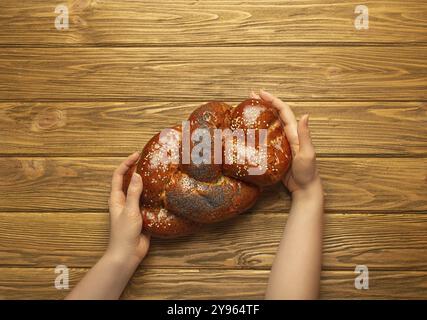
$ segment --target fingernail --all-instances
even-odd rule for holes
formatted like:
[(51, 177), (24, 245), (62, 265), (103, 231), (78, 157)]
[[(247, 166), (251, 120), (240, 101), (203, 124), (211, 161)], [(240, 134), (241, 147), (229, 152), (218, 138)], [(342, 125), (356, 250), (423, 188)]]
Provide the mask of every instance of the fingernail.
[(139, 162), (141, 155), (142, 154), (138, 151), (134, 152), (132, 155), (132, 157), (135, 158), (134, 163), (135, 164)]
[(134, 172), (132, 175), (131, 181), (132, 182), (130, 183), (135, 185), (141, 182), (141, 180), (142, 180), (140, 175), (138, 173)]

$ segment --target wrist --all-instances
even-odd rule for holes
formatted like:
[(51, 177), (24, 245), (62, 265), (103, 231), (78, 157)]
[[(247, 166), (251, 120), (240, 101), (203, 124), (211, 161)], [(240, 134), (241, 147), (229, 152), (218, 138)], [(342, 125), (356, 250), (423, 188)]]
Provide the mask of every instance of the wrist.
[(323, 201), (324, 195), (322, 183), (320, 177), (321, 176), (316, 176), (312, 181), (303, 187), (296, 190), (292, 192), (292, 198), (295, 199), (304, 199), (315, 198), (320, 200)]
[(136, 255), (129, 254), (122, 251), (115, 250), (112, 248), (108, 248), (104, 254), (103, 258), (104, 258), (112, 264), (119, 266), (121, 268), (127, 268), (136, 269), (143, 259), (141, 258)]

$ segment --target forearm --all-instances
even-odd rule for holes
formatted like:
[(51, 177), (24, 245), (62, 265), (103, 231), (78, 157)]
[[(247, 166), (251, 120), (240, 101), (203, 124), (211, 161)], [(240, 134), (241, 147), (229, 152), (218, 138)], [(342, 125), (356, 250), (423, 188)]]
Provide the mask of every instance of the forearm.
[(323, 208), (323, 191), (320, 179), (318, 179), (305, 190), (295, 191), (292, 197), (292, 205), (283, 236), (280, 243), (277, 254), (273, 263), (266, 294), (266, 299), (317, 299), (319, 294), (322, 250)]
[(123, 259), (114, 254), (107, 251), (101, 259), (93, 266), (79, 283), (74, 288), (66, 298), (67, 299), (76, 299), (81, 300), (92, 299), (96, 300), (109, 299), (118, 299), (121, 295), (129, 280), (132, 276), (140, 262), (136, 259)]

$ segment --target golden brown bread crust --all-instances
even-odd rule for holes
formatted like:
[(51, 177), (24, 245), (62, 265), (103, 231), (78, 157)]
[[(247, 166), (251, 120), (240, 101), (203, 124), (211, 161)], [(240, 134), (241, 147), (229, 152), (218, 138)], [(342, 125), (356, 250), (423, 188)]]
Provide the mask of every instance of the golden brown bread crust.
[[(291, 158), (290, 148), (284, 133), (284, 128), (276, 110), (263, 100), (247, 99), (234, 108), (222, 102), (211, 102), (201, 106), (190, 115), (188, 127), (176, 126), (168, 131), (156, 134), (145, 146), (138, 161), (126, 174), (124, 178), (123, 191), (127, 191), (131, 175), (135, 171), (141, 175), (143, 183), (143, 190), (140, 202), (144, 222), (143, 230), (157, 237), (174, 237), (189, 234), (199, 229), (200, 225), (225, 220), (245, 211), (254, 205), (260, 193), (260, 188), (276, 183), (282, 178), (290, 166)], [(214, 143), (219, 141), (212, 138), (211, 146), (210, 164), (188, 162), (188, 156), (181, 152), (184, 143), (192, 150), (196, 143), (185, 138), (187, 131), (192, 135), (196, 130), (209, 133), (213, 138), (215, 129), (226, 130), (219, 138), (221, 163), (214, 163)], [(233, 144), (227, 149), (226, 138), (228, 134), (232, 135), (240, 131), (248, 136), (253, 135), (255, 143), (251, 145), (245, 144), (241, 145)], [(246, 152), (257, 151), (264, 156), (266, 165), (262, 166), (250, 159), (237, 163), (237, 151), (241, 147)], [(267, 139), (267, 148), (263, 154), (258, 138)], [(261, 168), (261, 172), (255, 175), (249, 171), (255, 168)], [(266, 129), (266, 136), (262, 136), (259, 129)]]
[(184, 173), (178, 172), (172, 179), (166, 188), (165, 208), (181, 216), (188, 218), (193, 221), (201, 223), (210, 223), (224, 220), (248, 209), (254, 204), (259, 194), (259, 188), (235, 179), (226, 176), (222, 176), (215, 182), (204, 182), (196, 180)]
[[(238, 105), (233, 111), (231, 117), (231, 130), (243, 129), (248, 136), (247, 129), (255, 129), (255, 147), (258, 148), (259, 144), (259, 129), (267, 129), (267, 143), (266, 158), (267, 167), (261, 166), (265, 173), (258, 175), (249, 174), (248, 169), (254, 166), (245, 161), (245, 164), (238, 164), (236, 161), (230, 161), (230, 158), (235, 158), (235, 154), (224, 152), (223, 173), (227, 175), (262, 187), (274, 184), (281, 180), (285, 173), (288, 169), (291, 161), (291, 155), (290, 146), (285, 136), (284, 128), (276, 109), (264, 101), (253, 99), (247, 99)], [(247, 144), (241, 147), (247, 152), (252, 147)], [(232, 164), (226, 164), (232, 162)]]

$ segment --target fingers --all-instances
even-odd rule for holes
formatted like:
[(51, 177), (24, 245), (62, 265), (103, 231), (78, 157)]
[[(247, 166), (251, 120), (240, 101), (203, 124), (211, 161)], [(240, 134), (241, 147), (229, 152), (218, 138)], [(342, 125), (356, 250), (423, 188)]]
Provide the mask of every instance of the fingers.
[(294, 114), (292, 110), (289, 105), (282, 101), (278, 98), (267, 92), (263, 90), (260, 90), (260, 97), (264, 100), (269, 102), (279, 111), (280, 119), (284, 122), (285, 126), (285, 130), (286, 136), (290, 144), (294, 154), (299, 144), (297, 126), (297, 122)]
[(130, 212), (136, 212), (140, 215), (140, 209), (139, 202), (143, 187), (142, 179), (140, 175), (136, 173), (133, 173), (129, 186), (126, 199), (126, 209)]
[(112, 192), (122, 192), (123, 178), (124, 174), (128, 171), (131, 166), (137, 161), (139, 157), (139, 153), (135, 152), (122, 162), (119, 166), (114, 172), (112, 180)]
[(109, 201), (109, 206), (112, 207), (123, 206), (125, 202), (125, 195), (122, 189), (123, 182), (124, 176), (128, 169), (137, 161), (139, 157), (139, 153), (135, 152), (122, 162), (119, 166), (114, 172), (112, 179), (111, 190)]
[(261, 99), (259, 95), (257, 94), (252, 90), (249, 95), (251, 97), (249, 98), (256, 99)]
[(301, 118), (298, 124), (298, 128), (299, 148), (299, 152), (305, 155), (310, 157), (314, 156), (315, 151), (312, 142), (308, 125), (309, 114), (304, 114)]
[(289, 106), (289, 105), (284, 102), (278, 98), (267, 92), (263, 90), (260, 90), (260, 96), (262, 99), (271, 103), (273, 107), (274, 107), (279, 111), (281, 118), (285, 124), (291, 126), (295, 128), (295, 134), (296, 132), (297, 126), (297, 122), (294, 114), (292, 110)]

